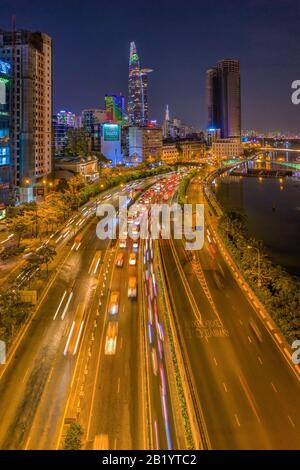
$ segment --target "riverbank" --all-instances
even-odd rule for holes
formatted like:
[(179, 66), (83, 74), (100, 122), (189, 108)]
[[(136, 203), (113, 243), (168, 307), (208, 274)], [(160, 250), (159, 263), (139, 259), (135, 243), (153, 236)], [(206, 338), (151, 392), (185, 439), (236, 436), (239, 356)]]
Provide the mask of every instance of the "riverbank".
[(215, 180), (214, 191), (216, 198), (225, 211), (234, 211), (244, 215), (248, 236), (262, 241), (268, 255), (274, 264), (282, 266), (290, 274), (300, 277), (300, 180), (292, 178), (278, 179), (264, 179), (235, 176), (225, 174)]

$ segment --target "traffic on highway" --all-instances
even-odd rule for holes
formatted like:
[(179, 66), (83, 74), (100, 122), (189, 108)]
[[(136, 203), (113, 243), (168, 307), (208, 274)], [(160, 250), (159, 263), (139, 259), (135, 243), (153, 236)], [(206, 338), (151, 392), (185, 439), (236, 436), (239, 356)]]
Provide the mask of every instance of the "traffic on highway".
[[(299, 439), (299, 378), (266, 328), (267, 320), (261, 317), (229, 265), (217, 234), (213, 215), (206, 216), (204, 249), (189, 250), (182, 239), (174, 237), (174, 218), (169, 219), (171, 237), (152, 238), (153, 226), (162, 234), (164, 220), (152, 218), (152, 206), (166, 204), (170, 209), (177, 200), (177, 191), (185, 172), (180, 171), (150, 178), (106, 191), (101, 197), (84, 205), (56, 232), (34, 250), (24, 254), (25, 258), (37, 256), (44, 245), (54, 246), (56, 251), (56, 265), (31, 318), (25, 326), (5, 365), (0, 368), (0, 449), (62, 449), (69, 430), (75, 425), (81, 428), (83, 449), (138, 449), (173, 450), (192, 447), (198, 449), (257, 449), (297, 447)], [(99, 218), (97, 209), (101, 203), (111, 204), (119, 214), (119, 196), (125, 197), (128, 211), (127, 225), (122, 225), (117, 214), (114, 224), (120, 237), (100, 239), (96, 230)], [(203, 195), (201, 180), (188, 185), (187, 202), (204, 204), (205, 214), (212, 214)], [(33, 274), (30, 269), (22, 267), (15, 280), (15, 288), (26, 286)], [(289, 401), (283, 401), (283, 396), (289, 396)]]

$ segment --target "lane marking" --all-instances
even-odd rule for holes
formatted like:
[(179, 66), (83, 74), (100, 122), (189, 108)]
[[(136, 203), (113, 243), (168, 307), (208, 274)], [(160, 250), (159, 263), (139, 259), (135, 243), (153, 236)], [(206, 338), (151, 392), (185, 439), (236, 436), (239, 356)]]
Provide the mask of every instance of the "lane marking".
[(64, 299), (67, 293), (67, 291), (66, 289), (62, 297), (58, 307), (55, 314), (53, 318), (53, 320), (55, 320), (58, 314)]
[(258, 360), (262, 366), (263, 363), (262, 358), (261, 360), (260, 356), (258, 356)]
[(223, 381), (223, 386), (226, 393), (228, 392), (227, 388), (225, 383)]
[(84, 323), (84, 321), (82, 321), (80, 327), (77, 338), (74, 349), (73, 354), (73, 356), (76, 355), (77, 350), (81, 335)]
[(155, 438), (156, 446), (156, 450), (159, 450), (159, 442), (158, 429), (157, 422), (158, 421), (154, 420), (154, 424)]
[(117, 393), (121, 392), (120, 391), (120, 376), (118, 379)]
[(238, 418), (237, 414), (234, 414), (235, 419), (238, 426), (239, 428), (241, 426)]
[(64, 351), (64, 355), (66, 356), (68, 348), (72, 335), (75, 325), (75, 321), (73, 321), (71, 329), (66, 343)]
[(289, 415), (288, 414), (288, 418), (293, 428), (295, 428), (295, 425), (293, 421)]
[(29, 371), (29, 367), (28, 367), (23, 378), (22, 383), (24, 383), (27, 377)]
[(247, 398), (251, 408), (258, 421), (259, 422), (260, 422), (260, 418), (256, 409), (255, 403), (248, 385), (242, 378), (239, 374), (239, 380), (243, 390)]
[(66, 304), (65, 308), (61, 317), (62, 320), (64, 320), (66, 314), (70, 303), (73, 296), (73, 292), (71, 292), (69, 296), (69, 298)]
[(49, 384), (51, 380), (54, 369), (54, 367), (51, 367), (51, 368), (47, 382)]
[(216, 358), (214, 357), (213, 359), (216, 366), (218, 365)]
[(271, 382), (271, 385), (273, 389), (277, 394), (278, 392), (274, 384)]
[(252, 341), (250, 337), (248, 335), (248, 339), (251, 344), (252, 342)]
[(100, 263), (101, 258), (99, 257), (94, 270), (94, 274), (96, 274), (97, 271)]

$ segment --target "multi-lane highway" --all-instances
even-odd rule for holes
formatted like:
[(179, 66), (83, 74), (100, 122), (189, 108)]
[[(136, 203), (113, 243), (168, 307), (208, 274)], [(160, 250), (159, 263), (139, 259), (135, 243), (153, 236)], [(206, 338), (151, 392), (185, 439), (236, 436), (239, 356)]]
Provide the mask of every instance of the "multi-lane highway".
[[(95, 318), (100, 300), (106, 289), (104, 277), (109, 278), (108, 260), (113, 258), (113, 249), (109, 242), (99, 240), (96, 234), (96, 217), (89, 218), (89, 213), (96, 204), (89, 205), (64, 228), (63, 232), (57, 234), (52, 240), (58, 247), (62, 244), (61, 260), (39, 306), (34, 318), (27, 329), (17, 351), (11, 358), (5, 369), (1, 370), (0, 391), (1, 400), (0, 413), (1, 420), (0, 431), (0, 447), (4, 449), (33, 448), (57, 448), (62, 422), (65, 415), (65, 407), (74, 384), (73, 377), (75, 368), (79, 367), (77, 359), (82, 345), (82, 338), (88, 338), (96, 322), (101, 320), (101, 310), (99, 318)], [(133, 393), (131, 385), (126, 389), (125, 376), (122, 372), (123, 383), (116, 382), (115, 389), (120, 391), (120, 397), (136, 410), (136, 404), (127, 397)], [(127, 371), (132, 377), (132, 383), (138, 378), (134, 367), (129, 371), (128, 357), (135, 357), (135, 349), (130, 350), (124, 343), (127, 353), (126, 359), (119, 365), (123, 372)], [(135, 303), (127, 300), (126, 316), (132, 315), (134, 321), (127, 324), (126, 336), (129, 336), (137, 317)], [(112, 190), (102, 198), (117, 205), (119, 194), (124, 195), (124, 190)], [(136, 189), (145, 187), (157, 179), (152, 179), (134, 185)], [(123, 276), (122, 293), (122, 307), (124, 310), (125, 292), (125, 280)], [(82, 229), (81, 234), (73, 237), (74, 225)], [(121, 276), (117, 276), (112, 282), (121, 282)], [(123, 445), (127, 447), (129, 440), (125, 441)], [(94, 350), (101, 349), (98, 343)], [(122, 344), (122, 333), (118, 345)], [(97, 375), (95, 369), (91, 375)], [(109, 376), (106, 381), (110, 385)], [(115, 407), (110, 405), (113, 412)], [(102, 412), (108, 414), (107, 409)], [(102, 300), (104, 306), (105, 297)]]
[[(187, 251), (182, 240), (161, 241), (161, 250), (178, 332), (182, 341), (183, 352), (189, 365), (197, 397), (197, 406), (202, 409), (204, 420), (201, 424), (206, 428), (211, 448), (218, 449), (266, 449), (299, 448), (300, 409), (299, 405), (300, 387), (299, 380), (292, 370), (293, 366), (282, 353), (222, 258), (215, 239), (206, 224), (204, 249), (195, 252)], [(200, 184), (191, 184), (188, 196), (188, 202), (203, 202)], [(206, 223), (209, 218), (207, 206), (205, 212)]]
[[(205, 206), (206, 233), (203, 250), (187, 251), (182, 240), (160, 240), (158, 245), (151, 240), (100, 240), (96, 233), (95, 202), (90, 202), (66, 223), (65, 227), (48, 241), (57, 247), (58, 253), (51, 279), (41, 298), (34, 317), (25, 329), (19, 345), (0, 372), (0, 449), (56, 449), (62, 447), (64, 436), (71, 422), (79, 422), (83, 431), (82, 446), (91, 450), (101, 441), (109, 449), (178, 449), (179, 442), (183, 442), (181, 416), (171, 361), (166, 358), (169, 338), (162, 309), (162, 296), (167, 294), (172, 317), (182, 356), (188, 382), (184, 384), (185, 390), (189, 387), (195, 417), (201, 433), (199, 447), (218, 449), (261, 449), (299, 448), (299, 380), (283, 354), (225, 262), (214, 234), (215, 224)], [(145, 220), (150, 228), (149, 208), (151, 203), (171, 202), (181, 175), (170, 174), (161, 181), (157, 177), (105, 192), (97, 202), (110, 202), (117, 207), (119, 195), (129, 195), (137, 188), (139, 196), (132, 208), (129, 224), (136, 232)], [(167, 292), (159, 290), (155, 252), (159, 245)], [(204, 202), (201, 186), (198, 182), (189, 186), (188, 202)], [(17, 279), (21, 284), (27, 280), (22, 271)]]

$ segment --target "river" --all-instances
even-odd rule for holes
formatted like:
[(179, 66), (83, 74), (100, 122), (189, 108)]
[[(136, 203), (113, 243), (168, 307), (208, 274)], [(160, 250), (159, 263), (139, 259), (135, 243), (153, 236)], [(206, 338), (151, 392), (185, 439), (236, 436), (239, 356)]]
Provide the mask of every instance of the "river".
[[(223, 207), (229, 210), (237, 210), (245, 214), (247, 226), (250, 235), (263, 242), (269, 255), (275, 264), (280, 264), (289, 272), (300, 277), (300, 178), (288, 177), (280, 179), (276, 178), (264, 178), (237, 176), (230, 174), (225, 174), (216, 180), (215, 191), (218, 200)], [(283, 152), (270, 155), (270, 161), (266, 164), (254, 164), (274, 168), (279, 168), (272, 160), (300, 162), (300, 154)]]

